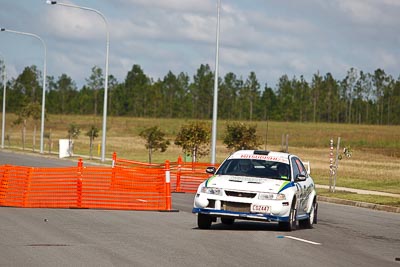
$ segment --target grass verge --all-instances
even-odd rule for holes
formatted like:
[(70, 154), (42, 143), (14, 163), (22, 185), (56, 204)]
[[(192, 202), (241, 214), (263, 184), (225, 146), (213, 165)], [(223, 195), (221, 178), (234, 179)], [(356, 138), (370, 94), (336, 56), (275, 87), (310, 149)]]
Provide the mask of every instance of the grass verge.
[(353, 201), (371, 203), (381, 205), (391, 206), (400, 208), (400, 198), (390, 197), (387, 196), (369, 195), (353, 193), (351, 192), (337, 191), (333, 193), (331, 191), (330, 193), (328, 189), (318, 189), (317, 193), (320, 196), (330, 197), (335, 198)]

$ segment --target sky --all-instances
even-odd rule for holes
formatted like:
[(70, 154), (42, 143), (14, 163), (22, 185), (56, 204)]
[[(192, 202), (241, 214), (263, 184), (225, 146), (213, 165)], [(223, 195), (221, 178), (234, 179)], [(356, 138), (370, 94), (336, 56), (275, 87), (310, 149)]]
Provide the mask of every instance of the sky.
[[(273, 89), (282, 75), (286, 74), (290, 78), (303, 76), (309, 83), (315, 73), (331, 73), (335, 79), (343, 79), (350, 68), (372, 73), (379, 68), (397, 79), (400, 73), (400, 0), (221, 0), (219, 48), (219, 77), (231, 72), (245, 80), (253, 70), (263, 88), (266, 84)], [(207, 64), (215, 72), (217, 16), (217, 0), (64, 0), (57, 2), (76, 5), (97, 10), (106, 18), (109, 31), (109, 74), (114, 76), (119, 82), (123, 82), (134, 64), (140, 65), (144, 73), (155, 80), (162, 79), (170, 70), (176, 75), (183, 71), (192, 78), (201, 64)], [(48, 5), (45, 0), (0, 0), (0, 27), (15, 31), (32, 33), (41, 37), (47, 48), (46, 73), (56, 79), (65, 73), (73, 79), (79, 88), (85, 85), (93, 67), (101, 67), (105, 72), (106, 52), (106, 25), (99, 13), (58, 5)], [(40, 40), (33, 37), (7, 32), (0, 32), (0, 57), (5, 61), (8, 77), (15, 78), (28, 66), (36, 65), (41, 72), (44, 68), (44, 48)]]

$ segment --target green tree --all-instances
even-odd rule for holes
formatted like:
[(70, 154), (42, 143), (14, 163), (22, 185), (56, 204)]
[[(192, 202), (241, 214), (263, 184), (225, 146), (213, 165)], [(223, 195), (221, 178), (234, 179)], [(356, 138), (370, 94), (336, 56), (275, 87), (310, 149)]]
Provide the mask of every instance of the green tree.
[(373, 96), (373, 92), (372, 75), (368, 73), (360, 72), (360, 88), (361, 92), (359, 92), (360, 96), (362, 99), (362, 103), (363, 107), (361, 113), (364, 117), (363, 121), (368, 124), (372, 123), (371, 117), (370, 112), (371, 114), (371, 109)]
[(188, 124), (183, 126), (182, 126), (176, 137), (175, 141), (175, 145), (182, 147), (183, 152), (187, 155), (191, 156), (193, 162), (196, 162), (198, 158), (205, 156), (209, 154), (209, 148), (211, 128), (204, 122), (192, 122)]
[(342, 83), (343, 89), (344, 94), (346, 102), (346, 122), (351, 123), (353, 122), (353, 105), (355, 90), (358, 78), (359, 78), (357, 69), (351, 68), (350, 69), (347, 73), (347, 75), (343, 81)]
[(190, 108), (191, 100), (189, 96), (190, 77), (185, 73), (181, 72), (177, 77), (177, 87), (175, 95), (175, 103), (174, 101), (175, 108), (174, 117), (185, 118), (183, 117), (188, 117), (190, 113)]
[(165, 133), (161, 131), (158, 127), (159, 126), (153, 126), (155, 127), (150, 127), (143, 130), (139, 133), (139, 136), (146, 140), (145, 146), (147, 150), (148, 148), (149, 158), (149, 163), (152, 163), (152, 152), (154, 152), (160, 150), (160, 152), (165, 152), (170, 144), (169, 140), (165, 139)]
[[(0, 88), (3, 88), (4, 84), (5, 83), (6, 83), (7, 76), (6, 72), (6, 68), (4, 60), (3, 61), (0, 57), (0, 66), (1, 80), (2, 84), (1, 82), (0, 86), (1, 84)], [(2, 95), (1, 96), (2, 98)]]
[(7, 111), (12, 112), (18, 113), (24, 107), (29, 103), (34, 102), (39, 102), (41, 99), (42, 91), (41, 87), (39, 83), (39, 72), (36, 66), (32, 66), (30, 67), (26, 67), (20, 75), (16, 79), (12, 81), (12, 86), (7, 92), (7, 102), (9, 103), (7, 106)]
[(68, 129), (69, 148), (69, 155), (72, 156), (73, 154), (73, 139), (77, 139), (80, 133), (80, 127), (75, 124), (70, 124), (70, 125)]
[(144, 116), (146, 109), (149, 104), (150, 99), (148, 95), (148, 91), (151, 85), (151, 81), (146, 75), (143, 71), (140, 66), (135, 64), (126, 76), (125, 83), (118, 95), (119, 101), (122, 101), (123, 111), (122, 115), (131, 115), (135, 116), (140, 117)]
[(94, 94), (93, 90), (92, 90), (86, 86), (83, 86), (81, 90), (79, 92), (77, 96), (77, 98), (74, 102), (75, 109), (75, 113), (80, 114), (93, 114), (94, 106), (94, 102), (92, 101), (94, 98)]
[(37, 102), (31, 102), (33, 103), (29, 103), (25, 106), (17, 113), (18, 117), (17, 118), (13, 123), (17, 125), (22, 123), (23, 124), (22, 135), (23, 151), (25, 148), (26, 135), (26, 131), (27, 119), (32, 118), (34, 123), (33, 136), (33, 151), (35, 151), (36, 141), (37, 124), (39, 120), (41, 117), (41, 105)]
[(155, 118), (160, 117), (165, 117), (165, 110), (166, 110), (163, 93), (163, 81), (159, 79), (156, 82), (151, 85), (150, 89), (149, 96), (151, 100), (149, 103), (148, 108), (148, 115)]
[(57, 114), (70, 114), (74, 112), (78, 105), (77, 99), (78, 93), (77, 88), (74, 82), (71, 77), (67, 76), (66, 74), (62, 74), (55, 83), (52, 78), (49, 80), (48, 91), (48, 95), (46, 99), (46, 107), (49, 112)]
[(310, 107), (309, 103), (311, 98), (310, 93), (310, 88), (307, 82), (302, 75), (299, 80), (293, 79), (292, 83), (293, 89), (294, 104), (291, 108), (293, 111), (293, 119), (300, 121), (300, 122), (307, 121), (309, 117)]
[(247, 125), (243, 123), (240, 122), (236, 123), (232, 123), (227, 125), (226, 133), (224, 138), (223, 143), (226, 144), (227, 148), (234, 151), (244, 149), (257, 149), (261, 145), (261, 141), (259, 139), (256, 134), (256, 130), (257, 126), (255, 125)]
[(104, 84), (104, 80), (103, 76), (102, 69), (96, 66), (95, 66), (93, 67), (92, 68), (92, 72), (89, 78), (87, 79), (86, 80), (88, 88), (89, 88), (93, 91), (94, 97), (93, 104), (94, 102), (94, 115), (97, 116), (98, 110), (98, 102), (99, 104), (98, 96), (100, 89), (103, 88)]
[[(36, 141), (36, 136), (38, 123), (41, 118), (42, 110), (42, 105), (37, 102), (32, 102), (34, 103), (29, 103), (27, 107), (28, 110), (27, 115), (28, 113), (28, 117), (32, 118), (34, 124), (33, 135), (33, 151), (35, 151)], [(45, 118), (46, 120), (46, 115)]]
[(238, 95), (239, 90), (243, 85), (243, 81), (238, 79), (234, 73), (230, 72), (224, 76), (223, 82), (219, 85), (218, 105), (218, 109), (219, 117), (225, 119), (233, 119), (238, 118), (239, 113), (237, 107), (239, 102)]
[(163, 105), (163, 109), (164, 117), (172, 118), (175, 115), (174, 108), (180, 104), (176, 105), (175, 100), (176, 94), (176, 90), (178, 86), (177, 78), (170, 70), (167, 75), (164, 78), (162, 84)]
[(340, 108), (340, 99), (339, 86), (337, 81), (333, 77), (331, 73), (327, 73), (324, 77), (322, 83), (322, 87), (323, 89), (321, 95), (321, 100), (318, 105), (320, 112), (319, 116), (322, 121), (329, 122), (338, 122), (339, 118)]
[(192, 100), (192, 106), (191, 104), (192, 111), (191, 118), (202, 119), (209, 119), (212, 117), (213, 89), (214, 79), (213, 73), (210, 68), (208, 64), (204, 65), (202, 63), (194, 76), (194, 81), (190, 87), (190, 92)]
[(322, 89), (322, 79), (323, 79), (319, 73), (319, 72), (315, 74), (314, 74), (312, 79), (311, 86), (311, 97), (313, 110), (312, 115), (312, 120), (314, 123), (318, 121), (319, 121), (319, 110), (320, 96)]
[(390, 74), (387, 77), (387, 84), (384, 88), (383, 105), (384, 112), (386, 115), (386, 119), (385, 117), (384, 121), (387, 125), (391, 124), (392, 120), (392, 114), (396, 109), (397, 108), (393, 106), (394, 96), (395, 81)]
[(354, 95), (353, 104), (354, 110), (353, 123), (357, 123), (360, 124), (364, 121), (362, 116), (365, 112), (364, 102), (364, 91), (365, 93), (364, 87), (366, 79), (366, 76), (363, 71), (360, 71), (360, 75), (357, 81), (356, 82), (354, 89)]
[(290, 121), (293, 120), (295, 115), (293, 110), (294, 102), (294, 92), (293, 87), (292, 85), (293, 81), (290, 81), (287, 75), (282, 75), (284, 76), (281, 76), (278, 83), (277, 94), (279, 102), (279, 108), (282, 119), (286, 121)]
[[(117, 115), (117, 111), (115, 107), (115, 105), (113, 105), (113, 99), (116, 89), (119, 85), (118, 81), (117, 80), (113, 75), (109, 75), (108, 82), (108, 106), (107, 108), (108, 114), (113, 115)], [(104, 95), (103, 96), (104, 98)]]
[(170, 70), (161, 82), (159, 88), (161, 89), (160, 94), (162, 100), (160, 103), (160, 107), (162, 111), (160, 115), (163, 117), (174, 118), (179, 117), (183, 117), (186, 113), (188, 108), (186, 95), (187, 95), (189, 88), (189, 76), (184, 73), (180, 73), (178, 76), (174, 75)]
[(99, 135), (99, 130), (96, 126), (92, 125), (88, 132), (87, 131), (86, 136), (88, 136), (90, 140), (90, 159), (94, 158), (93, 157), (92, 153), (93, 149), (93, 145), (94, 139), (98, 137)]
[(22, 136), (22, 149), (25, 150), (26, 138), (26, 133), (27, 117), (28, 119), (27, 114), (26, 114), (24, 109), (21, 109), (17, 114), (18, 117), (17, 118), (14, 122), (13, 120), (13, 125), (17, 125), (22, 124), (22, 130), (21, 128)]
[(396, 81), (394, 85), (393, 92), (393, 99), (392, 103), (393, 107), (393, 118), (392, 123), (398, 125), (400, 124), (400, 76)]
[(250, 121), (253, 120), (253, 114), (256, 107), (260, 97), (260, 85), (257, 79), (255, 72), (251, 71), (244, 85), (243, 90), (245, 102), (248, 102), (248, 112), (245, 112), (249, 115), (246, 119), (248, 118)]
[(265, 86), (261, 96), (260, 102), (261, 110), (260, 108), (262, 118), (263, 120), (267, 120), (271, 119), (276, 120), (279, 118), (279, 113), (277, 97), (272, 88), (265, 84)]
[(376, 118), (378, 124), (383, 124), (384, 103), (384, 96), (385, 88), (387, 85), (388, 78), (384, 70), (380, 69), (377, 69), (372, 76), (372, 79), (373, 83), (377, 109), (376, 112), (377, 113)]

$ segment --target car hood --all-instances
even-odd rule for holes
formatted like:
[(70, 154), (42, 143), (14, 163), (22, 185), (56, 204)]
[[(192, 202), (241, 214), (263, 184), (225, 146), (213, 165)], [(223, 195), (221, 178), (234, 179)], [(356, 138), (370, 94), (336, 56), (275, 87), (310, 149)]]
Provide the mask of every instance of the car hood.
[(215, 175), (207, 180), (206, 185), (208, 187), (213, 187), (232, 190), (264, 192), (278, 193), (289, 187), (294, 186), (290, 181), (278, 180), (279, 179), (262, 178), (243, 176), (219, 175)]

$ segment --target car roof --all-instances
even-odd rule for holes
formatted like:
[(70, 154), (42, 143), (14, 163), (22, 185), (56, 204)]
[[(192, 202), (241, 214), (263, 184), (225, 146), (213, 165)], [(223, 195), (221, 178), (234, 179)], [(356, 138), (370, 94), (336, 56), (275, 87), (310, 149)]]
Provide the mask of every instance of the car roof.
[(240, 150), (235, 152), (228, 157), (228, 159), (255, 159), (271, 161), (275, 161), (284, 163), (289, 164), (289, 157), (293, 155), (288, 153), (272, 151), (258, 150)]

